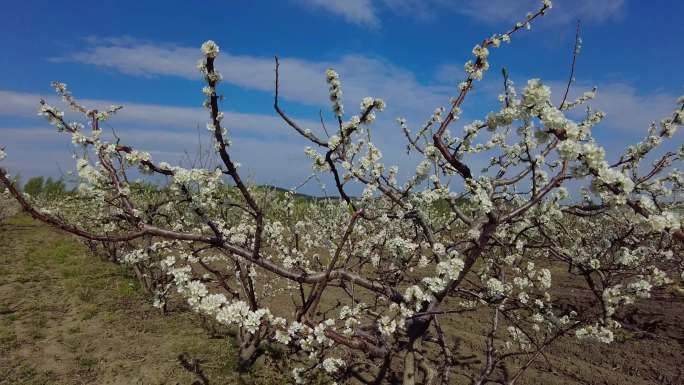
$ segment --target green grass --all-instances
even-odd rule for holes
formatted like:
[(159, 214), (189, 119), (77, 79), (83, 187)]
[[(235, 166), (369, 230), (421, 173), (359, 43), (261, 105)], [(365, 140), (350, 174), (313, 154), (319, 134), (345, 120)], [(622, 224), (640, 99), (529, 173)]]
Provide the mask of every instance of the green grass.
[(135, 383), (153, 384), (172, 383), (189, 384), (195, 379), (177, 364), (177, 355), (184, 353), (199, 361), (212, 384), (281, 384), (282, 376), (275, 374), (268, 366), (258, 365), (252, 374), (242, 375), (235, 372), (235, 352), (229, 338), (210, 338), (210, 333), (201, 327), (196, 315), (177, 309), (166, 315), (153, 308), (135, 277), (127, 269), (96, 257), (78, 240), (36, 222), (20, 214), (4, 222), (0, 237), (0, 370), (0, 385), (26, 384)]

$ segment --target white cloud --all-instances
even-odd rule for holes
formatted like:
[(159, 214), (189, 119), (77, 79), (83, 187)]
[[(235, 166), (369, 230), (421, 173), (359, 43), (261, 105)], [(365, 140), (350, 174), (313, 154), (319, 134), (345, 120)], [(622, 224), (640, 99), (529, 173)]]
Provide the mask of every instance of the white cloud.
[(192, 79), (199, 79), (199, 73), (196, 68), (199, 50), (190, 48), (170, 45), (158, 45), (145, 42), (122, 39), (100, 38), (90, 37), (85, 40), (93, 45), (91, 50), (76, 53), (63, 57), (50, 58), (54, 62), (65, 62), (70, 61), (77, 62), (115, 69), (123, 73), (144, 76), (163, 75), (179, 76)]
[(458, 84), (466, 78), (466, 75), (465, 71), (461, 65), (449, 64), (444, 64), (439, 66), (436, 72), (435, 78), (438, 80), (447, 84)]
[[(205, 127), (208, 116), (207, 110), (201, 108), (158, 105), (104, 100), (78, 99), (86, 107), (101, 109), (112, 104), (124, 104), (124, 109), (102, 125), (106, 133), (112, 127), (123, 143), (150, 153), (156, 161), (165, 161), (175, 164), (186, 159), (186, 153), (193, 157), (197, 155), (201, 144), (204, 153), (212, 148), (210, 137)], [(263, 184), (272, 184), (288, 188), (296, 186), (312, 172), (303, 151), (308, 142), (301, 138), (276, 115), (253, 114), (225, 111), (224, 124), (228, 128), (232, 143), (231, 152), (235, 160), (243, 164), (242, 177)], [(71, 154), (74, 148), (68, 135), (56, 133), (43, 118), (36, 116), (38, 101), (42, 98), (61, 109), (65, 108), (57, 96), (0, 90), (0, 117), (20, 118), (31, 124), (43, 124), (37, 127), (0, 126), (0, 145), (7, 148), (8, 157), (3, 162), (3, 166), (26, 177), (39, 175), (58, 176), (74, 168)], [(320, 133), (320, 122), (303, 119), (297, 119), (300, 124)], [(67, 120), (81, 120), (71, 112), (65, 111)], [(306, 191), (316, 193), (313, 187)]]
[[(73, 148), (68, 136), (43, 127), (0, 127), (2, 138), (2, 145), (7, 147), (8, 156), (1, 165), (14, 172), (20, 172), (25, 178), (38, 175), (53, 176), (62, 176), (74, 169), (74, 162), (71, 156)], [(241, 168), (243, 178), (263, 184), (270, 184), (290, 188), (295, 186), (310, 174), (310, 166), (302, 151), (303, 147), (302, 143), (292, 143), (246, 138), (240, 138), (231, 149), (232, 157), (243, 164)], [(176, 164), (183, 162), (187, 166), (186, 150), (190, 157), (195, 157), (198, 144), (197, 133), (190, 130), (179, 132), (170, 132), (166, 130), (140, 128), (123, 130), (119, 133), (124, 143), (148, 151), (156, 161), (164, 161)], [(203, 148), (207, 150), (207, 143), (203, 143)]]
[[(302, 150), (310, 143), (299, 136), (275, 114), (249, 114), (229, 111), (225, 111), (224, 121), (232, 141), (231, 151), (236, 161), (243, 163), (243, 176), (261, 183), (272, 184), (289, 188), (297, 185), (311, 173), (310, 165)], [(113, 127), (123, 143), (151, 153), (156, 161), (178, 162), (186, 151), (193, 155), (197, 153), (199, 136), (205, 150), (212, 147), (205, 126), (209, 114), (204, 108), (182, 107), (104, 100), (78, 99), (85, 107), (102, 109), (112, 104), (120, 104), (125, 107), (111, 119), (102, 125), (106, 130)], [(0, 117), (21, 118), (27, 124), (43, 124), (41, 129), (33, 127), (0, 126), (0, 145), (7, 147), (8, 157), (2, 164), (13, 170), (21, 171), (25, 176), (42, 175), (59, 175), (58, 170), (71, 170), (73, 165), (69, 157), (73, 148), (67, 135), (57, 133), (49, 128), (48, 123), (36, 115), (39, 99), (44, 99), (63, 110), (63, 104), (56, 96), (0, 90)], [(410, 170), (415, 167), (413, 158), (407, 158), (404, 153), (405, 143), (395, 124), (386, 115), (384, 120), (379, 119), (374, 129), (375, 141), (383, 150), (386, 162), (399, 165), (402, 170)], [(300, 124), (322, 135), (319, 121), (296, 119)], [(73, 113), (65, 110), (67, 121), (78, 119)], [(312, 185), (307, 191), (311, 193), (321, 193)], [(325, 176), (328, 187), (332, 186)], [(350, 191), (358, 192), (357, 186)]]
[[(305, 146), (311, 144), (300, 137), (277, 116), (262, 114), (249, 114), (225, 111), (225, 121), (232, 141), (231, 151), (236, 161), (242, 163), (243, 176), (258, 183), (272, 184), (288, 188), (298, 185), (311, 173), (310, 164), (303, 152)], [(106, 132), (110, 127), (115, 129), (122, 142), (151, 153), (155, 160), (175, 163), (182, 159), (185, 152), (195, 156), (198, 148), (198, 133), (205, 150), (211, 148), (205, 125), (208, 116), (207, 111), (201, 108), (181, 107), (104, 100), (78, 99), (82, 104), (91, 108), (101, 108), (114, 104), (123, 104), (125, 108), (103, 125)], [(44, 98), (51, 104), (63, 108), (63, 104), (54, 96), (0, 90), (0, 117), (20, 118), (26, 124), (41, 124), (41, 128), (32, 127), (0, 126), (0, 145), (7, 147), (8, 157), (2, 164), (13, 171), (19, 171), (26, 176), (41, 175), (59, 176), (59, 170), (73, 170), (73, 163), (69, 157), (73, 149), (68, 135), (60, 134), (49, 128), (49, 124), (36, 114), (39, 99)], [(386, 162), (390, 164), (399, 164), (402, 170), (410, 170), (415, 166), (413, 157), (407, 158), (404, 153), (405, 144), (399, 130), (386, 120), (375, 125), (375, 141), (383, 150)], [(320, 122), (303, 119), (297, 119), (300, 124), (320, 133)], [(306, 191), (310, 193), (321, 193), (312, 185)], [(77, 117), (66, 111), (66, 116), (69, 121)], [(329, 188), (333, 185), (324, 177)], [(358, 192), (358, 187), (352, 187), (351, 191)]]
[[(344, 94), (343, 99), (348, 113), (354, 113), (360, 100), (366, 96), (381, 97), (388, 103), (388, 114), (414, 115), (426, 118), (433, 109), (447, 102), (454, 92), (456, 81), (449, 82), (447, 86), (435, 84), (424, 84), (418, 81), (412, 72), (380, 58), (360, 55), (346, 55), (335, 61), (321, 62), (286, 57), (280, 59), (280, 70), (281, 94), (283, 99), (321, 108), (328, 108), (328, 97), (324, 74), (327, 67), (334, 67), (341, 75)], [(200, 54), (197, 48), (169, 45), (156, 45), (127, 38), (114, 40), (89, 38), (94, 45), (88, 49), (52, 60), (78, 62), (113, 69), (124, 73), (141, 76), (154, 76), (158, 75), (175, 76), (191, 79), (200, 79), (195, 66)], [(216, 62), (225, 82), (247, 89), (272, 93), (274, 88), (274, 58), (268, 57), (237, 55), (223, 50)]]
[(297, 0), (301, 3), (311, 8), (324, 10), (343, 17), (347, 21), (353, 23), (372, 27), (378, 25), (378, 20), (371, 0)]
[[(598, 143), (606, 149), (607, 159), (615, 161), (624, 153), (628, 146), (635, 144), (646, 136), (650, 123), (671, 116), (676, 106), (677, 94), (661, 90), (646, 92), (640, 92), (631, 84), (614, 82), (603, 84), (599, 83), (596, 98), (588, 103), (592, 109), (605, 112), (606, 116), (603, 121), (592, 129), (592, 135), (596, 138)], [(656, 154), (661, 154), (665, 151), (676, 151), (684, 136), (684, 130), (679, 129), (673, 138), (665, 140)], [(556, 81), (546, 82), (551, 87), (555, 104), (559, 104), (566, 86), (566, 82)], [(593, 87), (592, 83), (581, 82), (573, 85), (568, 100), (573, 100)], [(582, 120), (586, 114), (584, 107), (573, 110), (569, 115), (576, 120)], [(650, 158), (644, 163), (651, 162)]]
[(643, 135), (647, 132), (650, 122), (659, 120), (671, 115), (676, 106), (677, 95), (665, 92), (639, 93), (636, 88), (628, 84), (620, 83), (611, 83), (613, 84), (600, 85), (594, 105), (599, 109), (607, 113), (606, 122), (612, 129), (623, 132), (635, 131)]
[[(381, 0), (385, 5), (396, 12), (404, 14), (417, 14), (425, 18), (447, 10), (465, 15), (485, 23), (499, 23), (503, 22), (510, 23), (523, 20), (527, 12), (534, 11), (540, 7), (541, 1), (536, 0), (406, 0)], [(544, 24), (562, 24), (581, 19), (586, 22), (598, 23), (621, 16), (624, 0), (553, 0), (553, 8), (545, 17)]]
[[(484, 23), (492, 24), (505, 22), (509, 23), (523, 20), (527, 12), (534, 11), (540, 7), (541, 0), (346, 0), (342, 1), (334, 0), (296, 0), (314, 9), (318, 8), (343, 17), (349, 22), (369, 26), (378, 26), (380, 22), (379, 14), (384, 11), (390, 11), (401, 15), (405, 15), (425, 21), (429, 21), (446, 12), (455, 13), (467, 16)], [(580, 18), (583, 22), (599, 23), (622, 16), (624, 0), (554, 0), (552, 10), (546, 15), (544, 24), (549, 25), (570, 23)]]
[[(205, 125), (209, 114), (204, 108), (182, 107), (103, 100), (79, 99), (80, 103), (91, 108), (101, 108), (114, 104), (122, 104), (125, 108), (103, 125), (106, 133), (112, 127), (124, 143), (138, 149), (150, 152), (155, 160), (177, 163), (185, 159), (186, 154), (197, 155), (200, 143), (204, 151), (212, 149), (210, 137)], [(233, 143), (230, 149), (235, 160), (243, 164), (243, 178), (263, 183), (287, 187), (292, 187), (307, 177), (311, 171), (303, 151), (306, 142), (302, 139), (276, 115), (254, 114), (225, 111), (224, 123)], [(20, 171), (24, 176), (45, 175), (58, 176), (64, 172), (73, 169), (73, 161), (69, 158), (73, 150), (69, 135), (56, 133), (43, 118), (36, 116), (38, 100), (43, 99), (63, 110), (63, 103), (55, 96), (0, 90), (0, 117), (20, 118), (27, 122), (43, 124), (39, 126), (18, 127), (14, 126), (0, 126), (0, 145), (7, 147), (8, 156), (2, 165), (13, 171)], [(299, 118), (299, 123), (316, 131), (320, 123)], [(65, 111), (67, 120), (80, 120), (72, 113)]]
[[(631, 139), (645, 135), (651, 122), (670, 116), (675, 108), (678, 95), (666, 91), (640, 92), (631, 84), (614, 82), (612, 83), (598, 84), (598, 91), (595, 99), (589, 102), (593, 109), (602, 111), (606, 113), (606, 117), (602, 123), (597, 129), (601, 131), (611, 130), (612, 135), (617, 134), (624, 139)], [(589, 90), (594, 86), (586, 82), (573, 84), (567, 100), (572, 100)], [(559, 103), (566, 86), (565, 82), (556, 81), (548, 83), (552, 89), (554, 99)], [(578, 116), (584, 116), (583, 111), (577, 111)]]
[[(193, 132), (198, 127), (203, 130), (209, 117), (207, 110), (200, 107), (184, 107), (105, 100), (78, 99), (80, 103), (90, 108), (103, 109), (111, 105), (121, 105), (125, 107), (108, 123), (117, 126), (121, 123), (134, 127), (152, 127), (158, 130), (163, 129), (170, 131), (176, 131), (183, 130)], [(224, 110), (224, 125), (234, 134), (240, 136), (260, 136), (267, 142), (269, 137), (275, 140), (280, 140), (291, 133), (291, 129), (278, 117), (273, 114), (251, 114)], [(37, 117), (38, 101), (43, 98), (50, 104), (62, 107), (58, 97), (51, 95), (23, 93), (4, 90), (0, 90), (0, 99), (4, 100), (0, 105), (0, 116), (27, 117)], [(314, 128), (321, 123), (309, 120), (299, 120), (303, 126)], [(71, 112), (66, 111), (67, 118)]]
[[(600, 1), (590, 0), (557, 0), (552, 3), (553, 7), (545, 17), (547, 23), (558, 24), (573, 22), (578, 19), (588, 22), (600, 23), (620, 15), (625, 0), (604, 0)], [(532, 0), (519, 1), (493, 0), (485, 2), (474, 0), (465, 0), (460, 3), (462, 5), (461, 12), (484, 22), (510, 22), (523, 19), (526, 13), (538, 8), (540, 1)]]

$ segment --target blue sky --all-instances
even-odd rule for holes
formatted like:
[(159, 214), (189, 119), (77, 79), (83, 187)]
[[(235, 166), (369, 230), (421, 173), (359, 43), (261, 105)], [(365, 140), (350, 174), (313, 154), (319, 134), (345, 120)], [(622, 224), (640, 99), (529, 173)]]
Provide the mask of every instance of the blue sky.
[[(185, 151), (196, 152), (198, 134), (205, 137), (207, 114), (201, 107), (203, 85), (195, 68), (201, 42), (212, 38), (222, 47), (218, 62), (225, 80), (220, 89), (227, 97), (221, 108), (227, 112), (234, 153), (246, 173), (257, 182), (292, 187), (311, 173), (302, 151), (306, 143), (275, 117), (272, 107), (274, 54), (281, 58), (283, 102), (288, 112), (316, 131), (319, 109), (330, 119), (324, 71), (329, 65), (337, 69), (342, 78), (346, 111), (354, 112), (363, 96), (382, 97), (389, 108), (378, 117), (376, 139), (388, 162), (412, 170), (414, 159), (403, 159), (404, 141), (394, 119), (405, 116), (412, 128), (424, 123), (436, 106), (445, 105), (463, 76), (462, 67), (475, 43), (496, 32), (502, 32), (539, 5), (537, 0), (350, 0), (210, 1), (185, 1), (125, 1), (67, 2), (44, 1), (4, 2), (0, 25), (0, 146), (6, 146), (8, 155), (2, 165), (27, 177), (40, 174), (56, 176), (72, 167), (70, 138), (60, 137), (36, 113), (39, 98), (46, 97), (60, 107), (48, 84), (55, 79), (67, 84), (76, 97), (100, 107), (116, 102), (125, 107), (109, 124), (124, 140), (152, 153), (156, 160), (178, 161)], [(492, 69), (465, 105), (463, 119), (451, 128), (456, 131), (471, 119), (481, 118), (496, 105), (496, 96), (500, 91), (500, 67), (506, 66), (518, 86), (535, 76), (550, 84), (555, 94), (561, 94), (568, 75), (576, 19), (582, 19), (583, 48), (579, 57), (574, 92), (580, 93), (596, 85), (599, 90), (594, 106), (607, 112), (607, 119), (594, 132), (611, 155), (643, 136), (649, 121), (666, 116), (674, 107), (675, 98), (684, 93), (681, 40), (684, 35), (684, 1), (592, 0), (556, 0), (549, 15), (513, 39), (512, 44), (491, 52)], [(673, 142), (682, 142), (681, 132)]]

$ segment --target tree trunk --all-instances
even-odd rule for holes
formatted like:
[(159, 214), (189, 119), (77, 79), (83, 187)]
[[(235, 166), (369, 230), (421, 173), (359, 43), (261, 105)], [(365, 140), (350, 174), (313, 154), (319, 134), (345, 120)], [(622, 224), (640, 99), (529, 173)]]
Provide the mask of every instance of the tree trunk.
[(238, 345), (239, 347), (237, 364), (238, 370), (244, 372), (250, 369), (257, 359), (261, 356), (262, 352), (259, 348), (261, 340), (260, 335), (260, 331), (257, 331), (254, 335), (245, 331), (240, 331), (238, 334)]
[(416, 381), (415, 358), (415, 353), (414, 349), (415, 341), (410, 342), (404, 357), (403, 379), (402, 385), (415, 385)]

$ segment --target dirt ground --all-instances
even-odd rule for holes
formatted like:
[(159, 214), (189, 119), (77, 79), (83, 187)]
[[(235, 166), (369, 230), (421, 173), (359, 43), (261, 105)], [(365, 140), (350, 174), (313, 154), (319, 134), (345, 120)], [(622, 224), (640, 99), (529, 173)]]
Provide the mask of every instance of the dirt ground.
[[(652, 300), (644, 300), (620, 312), (622, 328), (616, 332), (615, 342), (611, 344), (589, 343), (580, 343), (573, 337), (566, 337), (555, 344), (535, 366), (534, 370), (527, 374), (524, 384), (566, 384), (619, 385), (623, 384), (638, 385), (644, 384), (677, 385), (684, 384), (684, 367), (681, 362), (684, 358), (684, 297), (680, 287), (654, 291)], [(576, 297), (581, 291), (573, 282), (560, 282), (561, 289)]]
[[(551, 346), (519, 380), (516, 384), (525, 385), (572, 385), (576, 384), (595, 385), (684, 385), (684, 302), (680, 294), (679, 298), (663, 297), (647, 305), (641, 304), (623, 325), (623, 329), (616, 332), (615, 342), (611, 344), (591, 343), (581, 343), (572, 336), (564, 337)], [(482, 351), (484, 347), (482, 336), (488, 326), (481, 317), (472, 314), (467, 316), (467, 320), (459, 319), (458, 325), (454, 322), (443, 322), (445, 328), (459, 328), (455, 334), (460, 338), (462, 354), (466, 356)], [(474, 358), (477, 368), (479, 360)]]
[[(180, 367), (177, 357), (181, 352), (199, 360), (211, 384), (285, 384), (284, 378), (265, 368), (256, 368), (250, 375), (235, 374), (234, 353), (226, 339), (214, 338), (202, 327), (196, 315), (178, 310), (163, 316), (145, 300), (135, 280), (122, 268), (100, 260), (74, 239), (22, 216), (15, 216), (0, 224), (0, 384), (191, 384), (195, 377)], [(618, 334), (618, 342), (610, 345), (582, 344), (571, 338), (558, 342), (529, 372), (518, 384), (602, 384), (609, 385), (636, 384), (684, 384), (684, 296), (664, 291), (629, 317), (629, 325)], [(482, 321), (473, 314), (453, 325), (465, 351), (480, 349)], [(566, 281), (562, 289), (572, 294), (578, 289)]]

